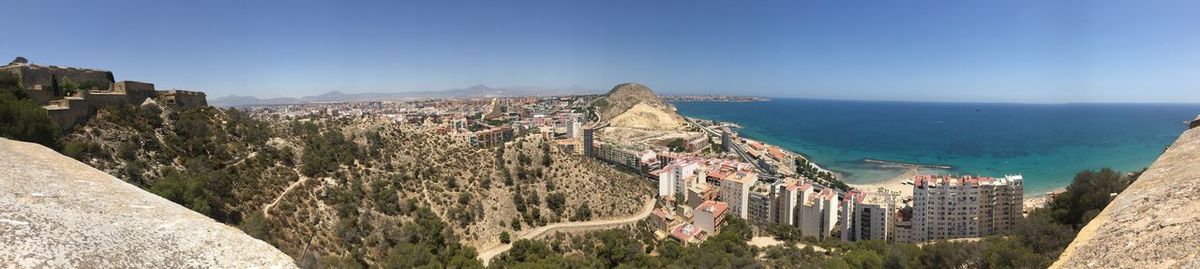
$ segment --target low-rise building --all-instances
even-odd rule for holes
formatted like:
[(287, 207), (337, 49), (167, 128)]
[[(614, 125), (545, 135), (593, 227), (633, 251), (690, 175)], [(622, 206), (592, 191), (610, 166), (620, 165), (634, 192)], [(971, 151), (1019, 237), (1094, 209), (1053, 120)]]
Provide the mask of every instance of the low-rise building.
[(679, 242), (685, 246), (698, 243), (702, 241), (704, 235), (704, 231), (691, 224), (682, 224), (672, 228), (671, 237)]
[(657, 229), (665, 229), (669, 227), (673, 223), (675, 219), (675, 215), (672, 211), (666, 210), (660, 208), (654, 210), (651, 216), (651, 222), (655, 227)]
[(706, 201), (698, 206), (693, 210), (693, 222), (695, 226), (710, 234), (716, 234), (719, 228), (724, 222), (728, 208), (729, 208), (727, 203), (715, 201)]

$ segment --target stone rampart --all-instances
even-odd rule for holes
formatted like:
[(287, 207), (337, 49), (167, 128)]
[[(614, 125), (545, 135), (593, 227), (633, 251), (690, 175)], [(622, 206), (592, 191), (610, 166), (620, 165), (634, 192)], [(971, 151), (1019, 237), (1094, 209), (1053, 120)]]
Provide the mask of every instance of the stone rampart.
[(132, 104), (139, 104), (143, 102), (148, 98), (153, 98), (157, 96), (154, 84), (134, 81), (121, 81), (113, 84), (110, 91), (116, 93), (121, 93), (128, 95), (127, 100)]
[(1136, 181), (1123, 191), (1083, 228), (1051, 268), (1200, 268), (1200, 191), (1200, 117), (1191, 125)]
[(0, 267), (7, 268), (297, 268), (291, 258), (265, 242), (256, 239), (233, 227), (216, 221), (40, 145), (0, 138), (0, 180), (0, 230)]
[[(203, 92), (178, 90), (156, 91), (154, 84), (134, 81), (126, 81), (114, 82), (112, 71), (69, 67), (47, 66), (29, 64), (27, 59), (19, 57), (11, 63), (0, 67), (0, 72), (8, 72), (15, 75), (27, 96), (36, 103), (44, 106), (51, 116), (62, 129), (69, 129), (88, 120), (101, 106), (140, 105), (148, 99), (155, 99), (161, 104), (186, 108), (207, 106), (206, 96)], [(67, 80), (87, 89), (79, 89), (71, 96), (64, 92), (54, 91), (56, 84), (61, 88)]]
[(112, 72), (103, 70), (68, 67), (49, 66), (45, 66), (29, 64), (11, 64), (7, 66), (0, 67), (0, 70), (11, 72), (18, 77), (21, 87), (28, 91), (37, 90), (41, 90), (50, 91), (56, 80), (60, 81), (67, 80), (77, 84), (84, 84), (91, 83), (102, 89), (106, 89), (114, 82)]
[(200, 107), (207, 106), (206, 96), (203, 92), (195, 91), (173, 90), (166, 91), (158, 91), (158, 101), (163, 104), (184, 108)]

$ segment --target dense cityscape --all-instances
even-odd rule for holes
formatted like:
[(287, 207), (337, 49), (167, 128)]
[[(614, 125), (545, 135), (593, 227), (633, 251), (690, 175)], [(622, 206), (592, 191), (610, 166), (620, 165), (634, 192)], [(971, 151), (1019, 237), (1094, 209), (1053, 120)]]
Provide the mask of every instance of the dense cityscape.
[[(838, 188), (797, 173), (796, 164), (807, 161), (800, 155), (738, 135), (731, 126), (736, 124), (687, 118), (690, 126), (672, 135), (670, 140), (657, 137), (640, 141), (598, 140), (595, 117), (589, 104), (601, 96), (585, 96), (451, 99), (401, 102), (376, 102), (249, 106), (238, 108), (264, 119), (302, 119), (310, 117), (326, 117), (356, 120), (383, 119), (448, 136), (478, 147), (493, 147), (521, 136), (535, 135), (551, 141), (562, 151), (598, 159), (655, 182), (660, 206), (650, 216), (660, 240), (675, 240), (685, 245), (698, 243), (719, 232), (725, 217), (735, 217), (766, 226), (770, 224), (796, 227), (804, 237), (835, 238), (847, 241), (878, 240), (912, 243), (951, 239), (978, 239), (984, 236), (1008, 232), (1024, 215), (1022, 178), (1019, 174), (995, 177), (920, 175), (910, 179), (908, 197), (887, 189)], [(813, 165), (818, 173), (830, 173)], [(733, 101), (753, 100), (726, 98)]]
[(1196, 63), (1200, 2), (1067, 2), (627, 1), (129, 1), (66, 1), (7, 2), (0, 48), (12, 61), (0, 62), (0, 268), (831, 268), (836, 269), (1015, 268), (1200, 268), (1200, 107)]

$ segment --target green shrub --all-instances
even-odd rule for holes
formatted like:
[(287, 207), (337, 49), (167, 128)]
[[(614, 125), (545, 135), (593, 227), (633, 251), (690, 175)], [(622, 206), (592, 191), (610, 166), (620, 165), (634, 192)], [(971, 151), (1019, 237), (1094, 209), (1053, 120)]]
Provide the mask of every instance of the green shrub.
[[(8, 86), (0, 85), (0, 106), (0, 137), (23, 141), (38, 143), (53, 149), (60, 149), (60, 135), (59, 128), (49, 115), (47, 111), (32, 101), (23, 97), (19, 88), (10, 85)], [(8, 82), (0, 82), (2, 84)]]

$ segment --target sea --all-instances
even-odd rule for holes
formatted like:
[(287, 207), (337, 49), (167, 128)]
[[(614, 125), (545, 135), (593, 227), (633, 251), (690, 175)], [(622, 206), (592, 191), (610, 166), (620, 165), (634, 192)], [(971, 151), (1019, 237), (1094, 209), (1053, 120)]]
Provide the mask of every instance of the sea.
[(889, 163), (906, 163), (949, 167), (923, 169), (922, 173), (990, 176), (997, 177), (1019, 173), (1024, 177), (1026, 194), (1039, 194), (1069, 185), (1078, 171), (1108, 167), (1124, 172), (1138, 171), (1150, 165), (1187, 127), (1186, 123), (1200, 114), (1200, 104), (1025, 104), (858, 101), (775, 98), (765, 102), (674, 102), (681, 115), (703, 119), (731, 122), (741, 126), (737, 131), (741, 136), (773, 144), (804, 155), (823, 167), (835, 171), (849, 183), (871, 183), (893, 178), (905, 172), (907, 168)]

